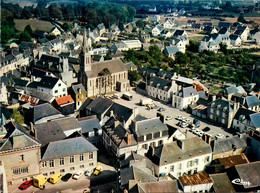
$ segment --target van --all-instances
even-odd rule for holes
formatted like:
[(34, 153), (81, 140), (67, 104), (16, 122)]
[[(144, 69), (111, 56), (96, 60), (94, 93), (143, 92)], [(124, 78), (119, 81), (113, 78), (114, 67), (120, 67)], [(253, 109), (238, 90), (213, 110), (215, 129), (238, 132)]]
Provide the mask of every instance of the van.
[(33, 178), (33, 184), (35, 187), (39, 187), (40, 189), (44, 189), (45, 187), (46, 181), (47, 183), (47, 178), (41, 174), (39, 175), (37, 175), (37, 176)]
[(50, 177), (49, 182), (53, 184), (57, 183), (62, 177), (61, 173), (60, 172), (56, 172), (55, 174)]
[(124, 93), (122, 97), (127, 100), (129, 100), (129, 101), (133, 99), (133, 96), (129, 93)]

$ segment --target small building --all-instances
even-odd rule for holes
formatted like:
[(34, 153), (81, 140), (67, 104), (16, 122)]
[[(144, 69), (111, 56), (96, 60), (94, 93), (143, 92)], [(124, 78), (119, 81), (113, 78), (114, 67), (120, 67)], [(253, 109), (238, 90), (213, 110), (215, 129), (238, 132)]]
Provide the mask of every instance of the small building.
[(244, 107), (248, 109), (249, 110), (256, 111), (254, 112), (259, 112), (260, 110), (260, 100), (257, 96), (253, 95), (255, 96), (248, 96), (245, 98), (245, 102)]
[(176, 30), (173, 35), (174, 38), (178, 38), (182, 36), (187, 37), (188, 37), (188, 35), (185, 30)]
[(179, 181), (183, 191), (186, 192), (210, 192), (211, 189), (213, 185), (213, 181), (208, 175), (206, 172), (201, 172), (203, 173), (199, 173), (191, 175), (181, 176), (179, 177)]
[(229, 37), (231, 41), (231, 45), (234, 46), (241, 46), (242, 41), (240, 37), (237, 35), (230, 35)]
[(217, 174), (213, 174), (209, 175), (210, 177), (213, 181), (213, 187), (212, 187), (215, 193), (224, 193), (222, 192), (236, 193), (236, 192), (226, 173), (219, 173)]
[(51, 142), (44, 147), (42, 149), (41, 153), (40, 168), (42, 174), (47, 177), (52, 176), (54, 173), (59, 172), (63, 174), (69, 173), (73, 173), (81, 170), (94, 169), (97, 165), (97, 148), (93, 145), (86, 139), (83, 137), (74, 137), (76, 138), (67, 139), (56, 141)]
[(68, 95), (66, 96), (60, 97), (55, 99), (54, 101), (54, 105), (57, 109), (58, 110), (64, 115), (69, 115), (74, 114), (74, 109), (75, 111), (74, 105), (75, 107), (75, 103), (74, 101), (70, 95)]
[(164, 54), (168, 57), (172, 58), (174, 61), (175, 57), (175, 54), (180, 51), (178, 47), (176, 46), (166, 46), (164, 50), (163, 51)]
[(161, 34), (162, 30), (163, 30), (162, 27), (161, 27), (158, 25), (156, 25), (152, 30), (152, 34), (153, 36), (157, 36)]
[(61, 31), (56, 27), (53, 27), (49, 33), (50, 35), (59, 36), (61, 35)]
[(182, 88), (181, 90), (177, 92), (172, 95), (172, 106), (180, 109), (184, 109), (188, 107), (189, 104), (195, 103), (197, 102), (199, 98), (199, 94), (194, 86), (192, 86), (190, 87)]
[(75, 102), (75, 110), (78, 110), (85, 101), (87, 97), (86, 98), (87, 93), (84, 86), (81, 84), (75, 84), (77, 85), (72, 85), (70, 89), (69, 88), (69, 92), (71, 96)]

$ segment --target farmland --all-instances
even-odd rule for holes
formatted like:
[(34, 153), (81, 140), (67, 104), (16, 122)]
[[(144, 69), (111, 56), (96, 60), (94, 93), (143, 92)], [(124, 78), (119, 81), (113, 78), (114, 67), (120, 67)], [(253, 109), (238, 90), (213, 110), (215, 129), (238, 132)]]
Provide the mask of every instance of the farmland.
[(40, 30), (49, 32), (49, 31), (55, 26), (50, 23), (51, 22), (35, 19), (15, 19), (14, 22), (15, 22), (15, 26), (18, 31), (23, 31), (26, 25), (30, 25), (33, 31), (37, 29)]

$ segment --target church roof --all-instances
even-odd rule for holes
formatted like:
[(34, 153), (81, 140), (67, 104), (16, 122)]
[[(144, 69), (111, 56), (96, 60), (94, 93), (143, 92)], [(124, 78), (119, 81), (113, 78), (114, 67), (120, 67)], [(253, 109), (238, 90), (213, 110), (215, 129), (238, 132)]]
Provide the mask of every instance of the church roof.
[(115, 60), (109, 60), (101, 62), (96, 63), (92, 63), (91, 66), (91, 71), (86, 71), (87, 76), (90, 78), (94, 77), (98, 77), (99, 76), (98, 74), (105, 68), (107, 68), (110, 72), (111, 74), (119, 72), (127, 71), (127, 68), (126, 68), (124, 63), (120, 60), (122, 59), (117, 59)]

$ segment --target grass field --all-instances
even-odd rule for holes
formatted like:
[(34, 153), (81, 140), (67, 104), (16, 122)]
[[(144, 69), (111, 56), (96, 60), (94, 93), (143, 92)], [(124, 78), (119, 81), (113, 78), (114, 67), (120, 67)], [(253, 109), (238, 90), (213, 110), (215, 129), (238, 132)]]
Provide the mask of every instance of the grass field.
[(55, 26), (50, 23), (51, 22), (35, 19), (16, 19), (14, 20), (16, 29), (20, 31), (23, 31), (26, 25), (30, 25), (33, 31), (37, 29), (40, 30), (49, 32), (49, 31)]

